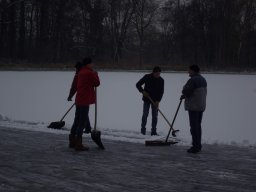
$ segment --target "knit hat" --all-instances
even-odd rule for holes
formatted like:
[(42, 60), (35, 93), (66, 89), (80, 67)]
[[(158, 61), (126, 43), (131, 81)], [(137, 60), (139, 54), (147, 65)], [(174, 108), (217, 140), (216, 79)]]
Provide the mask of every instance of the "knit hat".
[(159, 66), (155, 66), (153, 69), (153, 73), (157, 72), (161, 72), (161, 68)]
[(89, 57), (87, 57), (83, 59), (83, 65), (86, 65), (92, 63), (92, 59)]
[(79, 71), (82, 66), (82, 62), (77, 62), (75, 65), (76, 70), (78, 70)]
[(200, 71), (200, 69), (198, 65), (191, 65), (190, 64), (189, 69), (197, 73), (201, 72)]

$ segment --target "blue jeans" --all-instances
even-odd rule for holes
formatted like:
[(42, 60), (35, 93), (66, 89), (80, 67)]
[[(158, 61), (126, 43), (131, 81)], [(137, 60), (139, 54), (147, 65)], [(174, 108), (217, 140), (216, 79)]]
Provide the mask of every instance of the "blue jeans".
[(89, 129), (91, 129), (91, 127), (89, 119), (89, 105), (87, 106), (76, 106), (75, 116), (73, 124), (71, 130), (71, 135), (75, 135), (80, 137), (81, 136), (83, 135), (83, 130), (84, 128)]
[(150, 106), (151, 106), (152, 112), (152, 126), (151, 133), (156, 133), (156, 129), (158, 118), (158, 111), (157, 109), (152, 103), (144, 101), (143, 108), (143, 113), (141, 127), (141, 132), (146, 131), (147, 118), (149, 113)]
[(201, 142), (201, 138), (202, 132), (201, 125), (203, 113), (202, 111), (188, 111), (189, 115), (190, 126), (190, 130), (192, 137), (192, 144), (193, 148), (198, 149), (196, 150), (201, 150), (202, 147)]

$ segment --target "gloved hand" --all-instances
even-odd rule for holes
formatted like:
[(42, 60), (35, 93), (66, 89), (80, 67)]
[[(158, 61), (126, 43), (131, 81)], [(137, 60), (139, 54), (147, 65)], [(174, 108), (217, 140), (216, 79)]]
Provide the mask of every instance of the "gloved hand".
[(145, 91), (142, 92), (142, 93), (144, 97), (149, 97), (149, 94)]
[(67, 101), (68, 99), (68, 101), (72, 101), (72, 97), (68, 97)]
[(181, 95), (180, 98), (180, 100), (185, 99), (185, 95)]

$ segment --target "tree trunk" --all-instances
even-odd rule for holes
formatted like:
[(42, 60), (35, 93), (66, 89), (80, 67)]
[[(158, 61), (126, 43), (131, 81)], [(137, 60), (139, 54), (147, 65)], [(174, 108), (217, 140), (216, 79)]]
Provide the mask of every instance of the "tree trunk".
[(10, 2), (9, 15), (10, 24), (9, 29), (9, 55), (12, 59), (16, 59), (16, 37), (17, 39), (16, 34), (16, 7), (15, 0), (11, 0)]
[(19, 30), (19, 57), (20, 59), (24, 59), (25, 47), (25, 3), (26, 2), (22, 1), (20, 3), (20, 18), (19, 18), (20, 20), (19, 25), (20, 23)]

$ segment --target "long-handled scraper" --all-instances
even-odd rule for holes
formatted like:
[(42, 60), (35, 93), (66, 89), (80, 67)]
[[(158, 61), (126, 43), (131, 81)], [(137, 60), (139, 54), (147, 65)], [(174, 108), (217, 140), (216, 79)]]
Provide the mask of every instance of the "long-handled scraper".
[(65, 125), (65, 121), (62, 120), (65, 118), (65, 117), (73, 107), (75, 104), (76, 103), (72, 104), (72, 105), (67, 111), (61, 119), (60, 121), (55, 122), (51, 122), (49, 126), (47, 127), (50, 128), (56, 129), (60, 129)]
[(104, 145), (102, 144), (101, 137), (101, 131), (96, 130), (97, 122), (97, 89), (95, 88), (96, 95), (95, 110), (95, 119), (94, 128), (91, 133), (91, 137), (94, 142), (98, 145), (100, 149), (105, 149)]
[(174, 117), (171, 125), (170, 123), (163, 113), (162, 112), (158, 107), (155, 102), (154, 102), (150, 96), (148, 96), (148, 98), (152, 103), (158, 110), (163, 117), (166, 121), (170, 127), (168, 134), (165, 140), (166, 141), (158, 140), (146, 140), (145, 143), (146, 146), (164, 146), (174, 144), (178, 142), (176, 141), (168, 141), (169, 137), (169, 136), (172, 130), (172, 136), (175, 137), (176, 137), (176, 132), (180, 131), (179, 130), (175, 130), (173, 127), (173, 125), (177, 116), (180, 106), (182, 102), (182, 100), (180, 100), (179, 104)]

